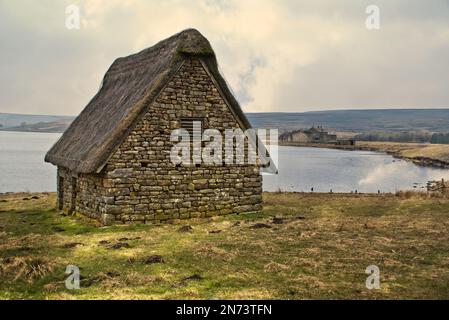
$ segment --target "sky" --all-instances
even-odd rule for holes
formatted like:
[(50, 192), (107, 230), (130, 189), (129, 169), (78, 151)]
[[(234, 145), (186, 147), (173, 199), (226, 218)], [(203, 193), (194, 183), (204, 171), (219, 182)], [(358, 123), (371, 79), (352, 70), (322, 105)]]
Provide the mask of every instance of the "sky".
[[(0, 112), (33, 114), (76, 115), (83, 109), (98, 90), (105, 72), (116, 58), (137, 52), (187, 28), (196, 28), (209, 39), (216, 53), (221, 72), (227, 80), (245, 112), (297, 112), (338, 109), (405, 108), (449, 108), (449, 0), (228, 0), (87, 0), (83, 1), (57, 0), (0, 0)], [(80, 7), (80, 29), (67, 28), (66, 23), (73, 12), (65, 12), (71, 4)], [(379, 29), (369, 29), (365, 23), (372, 20), (372, 12), (365, 12), (370, 4), (379, 7)]]

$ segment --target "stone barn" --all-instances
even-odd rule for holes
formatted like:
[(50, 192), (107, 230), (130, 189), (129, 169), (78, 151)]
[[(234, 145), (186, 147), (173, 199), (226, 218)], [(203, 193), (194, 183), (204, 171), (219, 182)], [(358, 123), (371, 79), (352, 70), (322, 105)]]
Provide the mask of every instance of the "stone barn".
[(262, 209), (262, 180), (260, 164), (208, 165), (202, 163), (193, 165), (175, 165), (170, 160), (170, 150), (174, 144), (170, 138), (172, 130), (179, 128), (191, 129), (193, 121), (200, 121), (204, 129), (213, 128), (222, 131), (229, 128), (249, 129), (250, 124), (219, 71), (215, 55), (208, 40), (196, 30), (189, 29), (175, 35), (141, 52), (115, 60), (105, 75), (100, 90), (46, 155), (45, 160), (57, 166), (58, 208), (69, 214), (82, 214), (100, 221), (104, 225), (128, 223), (157, 223), (180, 219), (256, 211)]
[(336, 134), (330, 134), (326, 131), (324, 131), (323, 127), (318, 126), (317, 128), (315, 127), (305, 130), (298, 130), (290, 132), (286, 132), (279, 137), (281, 141), (289, 142), (306, 143), (313, 143), (332, 144), (336, 144), (338, 139)]

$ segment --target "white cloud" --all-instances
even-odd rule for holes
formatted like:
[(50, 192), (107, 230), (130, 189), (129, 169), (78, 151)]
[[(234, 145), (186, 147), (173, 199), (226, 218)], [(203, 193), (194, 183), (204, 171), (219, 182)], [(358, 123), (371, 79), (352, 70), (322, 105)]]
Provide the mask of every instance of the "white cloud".
[[(140, 0), (38, 1), (0, 1), (0, 35), (2, 46), (0, 53), (0, 84), (4, 91), (0, 98), (0, 112), (67, 114), (78, 114), (97, 90), (103, 74), (115, 58), (136, 52), (188, 27), (196, 27), (210, 40), (217, 54), (222, 71), (241, 101), (245, 111), (299, 111), (338, 108), (403, 107), (449, 107), (449, 92), (446, 87), (449, 80), (449, 8), (447, 0), (434, 0), (430, 3), (417, 0), (375, 1), (381, 9), (381, 31), (369, 31), (365, 29), (365, 8), (371, 1), (286, 0), (282, 1), (260, 0), (216, 0), (188, 1), (176, 0), (154, 1)], [(64, 28), (65, 6), (74, 3), (81, 4), (83, 28), (79, 31), (70, 31)]]

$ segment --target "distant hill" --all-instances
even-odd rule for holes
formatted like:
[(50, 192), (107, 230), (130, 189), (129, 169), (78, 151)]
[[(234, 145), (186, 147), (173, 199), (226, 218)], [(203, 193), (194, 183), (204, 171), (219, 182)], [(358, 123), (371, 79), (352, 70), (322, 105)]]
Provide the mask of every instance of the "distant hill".
[[(449, 109), (385, 109), (381, 110), (342, 110), (296, 113), (250, 113), (246, 114), (253, 127), (260, 128), (277, 128), (283, 131), (301, 128), (308, 128), (314, 125), (321, 125), (330, 130), (352, 132), (394, 132), (426, 130), (432, 132), (438, 132), (445, 133), (449, 132)], [(71, 116), (29, 115), (0, 113), (0, 130), (43, 132), (63, 132), (75, 117)]]
[(326, 128), (338, 131), (352, 131), (357, 132), (380, 131), (396, 132), (401, 131), (408, 131), (427, 130), (433, 132), (449, 132), (449, 109), (385, 109), (381, 110), (343, 110), (295, 113), (246, 113), (247, 116), (254, 127), (263, 128), (278, 128), (282, 130), (290, 130), (300, 128), (307, 128), (313, 125), (322, 125)]
[[(22, 127), (30, 129), (28, 126), (33, 125), (40, 123), (54, 123), (54, 122), (63, 124), (60, 130), (65, 130), (66, 126), (76, 117), (70, 116), (61, 116), (39, 115), (28, 114), (6, 113), (0, 113), (0, 128), (1, 130), (18, 128)], [(53, 126), (49, 124), (50, 128)], [(19, 129), (15, 131), (20, 131)], [(32, 130), (25, 130), (30, 131)]]
[(17, 126), (2, 128), (0, 130), (7, 131), (33, 132), (42, 132), (57, 133), (61, 133), (65, 131), (68, 127), (72, 121), (72, 119), (62, 119), (62, 120), (47, 122), (41, 122), (29, 124), (22, 123), (24, 124)]

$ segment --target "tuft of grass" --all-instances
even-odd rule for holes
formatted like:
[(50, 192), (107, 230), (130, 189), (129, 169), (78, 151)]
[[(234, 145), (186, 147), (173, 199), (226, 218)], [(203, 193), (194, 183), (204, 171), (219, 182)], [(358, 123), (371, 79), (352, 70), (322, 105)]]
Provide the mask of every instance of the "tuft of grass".
[(36, 257), (14, 257), (10, 258), (5, 258), (0, 261), (0, 277), (4, 278), (10, 278), (14, 281), (21, 279), (25, 280), (30, 283), (38, 279), (42, 278), (53, 271), (53, 264), (44, 258)]
[(410, 190), (406, 190), (404, 191), (399, 191), (395, 193), (396, 196), (402, 199), (449, 199), (449, 193), (445, 192), (432, 192), (420, 191)]

